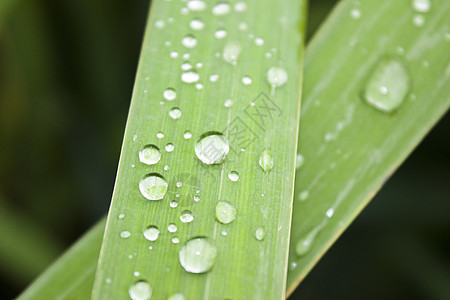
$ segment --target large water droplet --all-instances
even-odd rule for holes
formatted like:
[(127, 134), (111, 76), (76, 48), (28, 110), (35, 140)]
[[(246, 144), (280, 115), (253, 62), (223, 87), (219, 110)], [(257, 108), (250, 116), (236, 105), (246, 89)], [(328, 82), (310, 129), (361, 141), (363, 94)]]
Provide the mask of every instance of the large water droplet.
[(239, 175), (237, 171), (231, 171), (230, 173), (229, 171), (228, 178), (232, 181), (238, 181), (239, 179)]
[(225, 159), (229, 151), (229, 145), (228, 141), (225, 136), (221, 133), (217, 132), (207, 132), (201, 136), (195, 145), (195, 152), (198, 158), (204, 163), (209, 165), (212, 164), (218, 164), (222, 163)]
[(364, 93), (364, 97), (367, 103), (380, 111), (389, 113), (394, 111), (402, 105), (409, 90), (410, 86), (410, 79), (408, 73), (403, 65), (399, 60), (389, 57), (384, 57), (379, 63), (372, 74), (366, 86)]
[(175, 120), (180, 118), (182, 114), (182, 111), (177, 107), (172, 108), (169, 112), (169, 116), (173, 119)]
[(216, 206), (216, 218), (220, 223), (224, 224), (228, 224), (232, 222), (236, 219), (236, 210), (234, 206), (231, 203), (223, 201), (219, 201)]
[(236, 65), (239, 55), (241, 51), (241, 46), (239, 42), (237, 41), (230, 41), (225, 45), (222, 56), (225, 61), (233, 65)]
[(424, 13), (429, 11), (431, 6), (431, 0), (413, 0), (412, 2), (414, 10), (418, 11), (416, 12), (420, 12)]
[(160, 151), (158, 147), (154, 145), (146, 145), (139, 153), (139, 158), (142, 163), (149, 165), (153, 165), (157, 163), (160, 159), (161, 155)]
[(189, 70), (191, 71), (183, 72), (181, 76), (181, 80), (186, 83), (193, 83), (198, 82), (199, 78), (200, 78), (198, 72), (194, 70)]
[(207, 238), (201, 237), (197, 237), (199, 238), (194, 238), (186, 242), (179, 252), (179, 260), (181, 265), (187, 272), (192, 273), (204, 273), (209, 271), (213, 267), (217, 253), (216, 247)]
[(156, 226), (150, 225), (152, 226), (148, 226), (144, 231), (143, 234), (146, 239), (150, 241), (156, 241), (158, 238), (160, 232), (158, 228)]
[(217, 16), (222, 15), (228, 14), (230, 11), (230, 6), (228, 3), (224, 2), (220, 2), (213, 7), (212, 12), (213, 14)]
[(255, 232), (255, 237), (257, 240), (262, 241), (265, 237), (265, 233), (264, 229), (260, 227), (261, 228), (257, 228)]
[(193, 48), (197, 45), (197, 41), (195, 37), (191, 35), (186, 35), (182, 40), (182, 44), (187, 48)]
[(274, 160), (272, 155), (268, 150), (264, 150), (261, 155), (259, 160), (259, 164), (263, 170), (265, 172), (269, 172), (273, 169), (274, 165)]
[(189, 223), (193, 221), (194, 220), (194, 216), (192, 214), (189, 210), (185, 210), (185, 212), (184, 210), (180, 216), (180, 221), (183, 223)]
[(175, 99), (176, 97), (176, 92), (175, 90), (171, 88), (168, 88), (164, 91), (163, 96), (166, 100), (171, 101)]
[(268, 70), (267, 75), (267, 79), (269, 83), (272, 87), (279, 87), (285, 84), (288, 78), (288, 75), (286, 71), (282, 68), (277, 67), (273, 67)]
[(142, 280), (137, 282), (130, 286), (129, 291), (129, 295), (132, 300), (147, 300), (151, 298), (152, 293), (152, 289), (149, 283), (145, 281)]
[(141, 180), (139, 184), (139, 189), (141, 193), (146, 199), (151, 200), (162, 200), (167, 191), (168, 185), (164, 177), (159, 174), (155, 173), (150, 173)]

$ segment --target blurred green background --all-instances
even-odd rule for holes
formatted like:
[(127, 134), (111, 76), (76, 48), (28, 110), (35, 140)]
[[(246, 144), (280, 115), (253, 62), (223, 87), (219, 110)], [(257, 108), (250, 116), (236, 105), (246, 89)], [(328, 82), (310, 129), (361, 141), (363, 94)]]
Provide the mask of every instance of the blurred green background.
[[(0, 0), (0, 299), (12, 299), (68, 246), (107, 211), (112, 191), (149, 1), (83, 0)], [(375, 199), (325, 256), (293, 295), (292, 299), (450, 299), (450, 143), (449, 118), (448, 114), (390, 180)], [(312, 0), (310, 5), (309, 36), (314, 32), (336, 1), (328, 0)]]

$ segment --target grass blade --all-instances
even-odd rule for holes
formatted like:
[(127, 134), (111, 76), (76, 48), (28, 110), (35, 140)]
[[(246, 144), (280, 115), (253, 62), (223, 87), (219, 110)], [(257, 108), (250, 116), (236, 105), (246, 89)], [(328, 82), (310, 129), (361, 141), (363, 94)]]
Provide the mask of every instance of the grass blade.
[[(342, 1), (335, 10), (308, 47), (305, 62), (304, 98), (300, 128), (299, 149), (304, 158), (304, 166), (297, 171), (290, 253), (290, 270), (288, 276), (288, 288), (290, 293), (373, 196), (384, 182), (407, 156), (450, 106), (450, 68), (448, 64), (450, 51), (449, 22), (450, 1), (433, 1), (428, 13), (421, 13), (415, 10), (410, 1), (381, 1), (369, 0), (358, 3), (351, 1)], [(410, 78), (410, 89), (403, 104), (394, 113), (384, 113), (368, 105), (363, 98), (370, 76), (387, 55), (404, 64)]]
[[(151, 285), (153, 297), (160, 299), (181, 291), (189, 299), (268, 297), (276, 300), (284, 297), (294, 175), (297, 131), (299, 116), (299, 97), (305, 5), (303, 1), (254, 1), (246, 2), (246, 8), (208, 2), (204, 11), (187, 10), (181, 2), (154, 1), (144, 43), (125, 135), (114, 194), (108, 218), (93, 290), (93, 299), (127, 298), (135, 283), (144, 280)], [(213, 135), (204, 140), (203, 149), (195, 148), (196, 140), (210, 132), (222, 132), (232, 147), (223, 163), (215, 165), (205, 165), (221, 159), (209, 150), (225, 152), (224, 140)], [(215, 211), (219, 200), (231, 203), (237, 211), (237, 220), (227, 225)], [(150, 166), (140, 162), (138, 153), (148, 144), (154, 144), (149, 150), (156, 155), (146, 162), (158, 161), (161, 152), (161, 161)], [(282, 68), (281, 74), (267, 75), (272, 67)], [(279, 82), (280, 87), (272, 88), (267, 76)], [(221, 39), (217, 29), (226, 29), (226, 39)], [(167, 230), (171, 222), (177, 226), (176, 234)], [(223, 105), (228, 98), (235, 103), (228, 108)], [(207, 245), (204, 240), (191, 240), (197, 237), (207, 237)], [(177, 201), (177, 209), (169, 205), (170, 201)], [(182, 56), (196, 69), (183, 63)], [(187, 129), (192, 138), (182, 137)], [(169, 92), (163, 97), (169, 87), (177, 93)], [(145, 199), (158, 199), (164, 197), (161, 201), (149, 201)], [(197, 85), (199, 75), (202, 86)], [(142, 189), (142, 182), (149, 184)]]

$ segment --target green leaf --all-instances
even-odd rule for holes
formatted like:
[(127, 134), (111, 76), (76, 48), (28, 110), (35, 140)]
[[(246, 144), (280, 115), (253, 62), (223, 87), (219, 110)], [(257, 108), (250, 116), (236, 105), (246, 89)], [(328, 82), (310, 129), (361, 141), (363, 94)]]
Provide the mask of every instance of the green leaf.
[[(288, 273), (288, 290), (290, 293), (374, 195), (382, 185), (445, 112), (450, 105), (450, 68), (449, 62), (450, 45), (449, 20), (450, 1), (433, 1), (428, 12), (417, 12), (409, 0), (395, 1), (368, 0), (359, 2), (342, 0), (308, 47), (305, 60), (304, 92), (299, 141), (299, 153), (303, 154), (304, 164), (297, 170), (290, 252), (290, 269)], [(390, 89), (386, 95), (373, 88), (377, 86), (383, 93), (384, 86)], [(370, 104), (373, 100), (381, 104), (381, 108)], [(404, 100), (401, 95), (408, 90)]]
[[(302, 67), (305, 1), (247, 1), (245, 10), (241, 4), (205, 2), (206, 8), (197, 12), (192, 5), (176, 1), (161, 1), (152, 2), (151, 14), (144, 41), (123, 146), (116, 183), (99, 260), (93, 291), (93, 299), (127, 298), (137, 288), (159, 300), (181, 292), (189, 299), (257, 297), (284, 298), (295, 164), (297, 130), (299, 121), (301, 72)], [(217, 30), (226, 30), (226, 37), (222, 38)], [(215, 209), (220, 200), (229, 203)], [(168, 229), (169, 225), (177, 231)]]

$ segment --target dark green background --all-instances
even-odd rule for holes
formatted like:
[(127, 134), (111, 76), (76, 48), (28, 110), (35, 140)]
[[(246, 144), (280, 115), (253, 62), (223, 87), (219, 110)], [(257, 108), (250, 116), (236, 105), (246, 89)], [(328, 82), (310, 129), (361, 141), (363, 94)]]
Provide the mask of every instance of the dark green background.
[[(48, 264), (107, 211), (112, 191), (148, 6), (147, 1), (85, 0), (12, 0), (8, 10), (0, 14), (0, 203), (1, 215), (20, 220), (21, 224), (9, 224), (5, 217), (0, 244), (0, 299), (12, 299)], [(449, 116), (446, 116), (398, 171), (305, 280), (292, 298), (307, 299), (450, 299), (450, 154)], [(21, 267), (3, 251), (17, 236), (18, 232), (39, 232), (24, 251), (14, 251), (23, 263)], [(311, 0), (309, 30), (311, 35), (336, 1)], [(33, 245), (42, 242), (46, 255), (33, 254)]]

